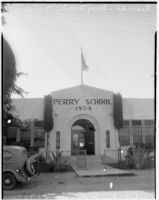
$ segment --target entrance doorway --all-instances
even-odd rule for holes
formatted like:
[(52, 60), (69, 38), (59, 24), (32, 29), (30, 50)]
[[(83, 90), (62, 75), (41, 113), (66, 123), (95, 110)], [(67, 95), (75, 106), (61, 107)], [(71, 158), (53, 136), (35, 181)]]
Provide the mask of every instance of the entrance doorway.
[(79, 150), (86, 150), (86, 154), (89, 155), (94, 155), (95, 153), (95, 145), (94, 134), (95, 130), (93, 125), (89, 120), (85, 119), (80, 119), (76, 121), (75, 121), (71, 128), (72, 141), (71, 143), (72, 155), (78, 154), (82, 151)]

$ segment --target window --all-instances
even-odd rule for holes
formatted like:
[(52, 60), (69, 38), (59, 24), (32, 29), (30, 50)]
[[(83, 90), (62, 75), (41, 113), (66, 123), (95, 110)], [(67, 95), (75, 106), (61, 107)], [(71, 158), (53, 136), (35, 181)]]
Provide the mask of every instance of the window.
[(44, 125), (44, 121), (39, 120), (35, 120), (34, 124), (36, 128), (37, 127), (42, 127), (43, 129)]
[(110, 148), (110, 133), (108, 129), (106, 132), (106, 147), (109, 148)]
[(133, 144), (141, 144), (142, 142), (142, 128), (140, 127), (133, 127), (132, 130), (133, 140)]
[(152, 148), (154, 147), (155, 143), (154, 138), (155, 140), (154, 135), (154, 127), (150, 126), (152, 127), (144, 127), (143, 131), (144, 130), (145, 139), (145, 143), (146, 147), (151, 149)]
[(153, 120), (144, 120), (144, 125), (148, 126), (152, 126), (153, 124)]
[(45, 145), (45, 132), (43, 128), (39, 127), (35, 127), (34, 132), (34, 146), (39, 147), (44, 147)]
[(26, 149), (30, 148), (30, 142), (31, 132), (30, 127), (26, 127), (25, 129), (24, 126), (21, 130), (20, 137), (20, 144), (26, 148), (28, 148)]
[(129, 128), (127, 127), (125, 127), (121, 129), (119, 133), (119, 138), (120, 144), (121, 146), (125, 146), (130, 145), (130, 141)]
[(153, 135), (154, 137), (154, 127), (144, 127), (143, 130), (143, 135), (146, 135), (144, 136), (149, 135)]
[(145, 144), (147, 148), (151, 148), (149, 149), (154, 148), (155, 143), (154, 138), (154, 136), (152, 135), (146, 135), (146, 139), (145, 137), (146, 141), (146, 144)]
[(40, 147), (44, 147), (45, 145), (45, 134), (44, 125), (44, 121), (40, 120), (37, 120), (37, 118), (34, 122), (34, 146), (39, 148)]
[(60, 131), (56, 131), (56, 149), (60, 149)]
[(132, 123), (133, 126), (141, 126), (141, 120), (133, 120)]

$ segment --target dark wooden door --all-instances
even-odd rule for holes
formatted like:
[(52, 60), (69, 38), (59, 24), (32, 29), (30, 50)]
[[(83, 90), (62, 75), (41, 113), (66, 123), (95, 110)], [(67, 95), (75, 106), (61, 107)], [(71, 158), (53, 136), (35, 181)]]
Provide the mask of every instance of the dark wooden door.
[(88, 130), (86, 133), (86, 145), (87, 155), (94, 155), (95, 154), (95, 150), (94, 137), (94, 131), (92, 130)]

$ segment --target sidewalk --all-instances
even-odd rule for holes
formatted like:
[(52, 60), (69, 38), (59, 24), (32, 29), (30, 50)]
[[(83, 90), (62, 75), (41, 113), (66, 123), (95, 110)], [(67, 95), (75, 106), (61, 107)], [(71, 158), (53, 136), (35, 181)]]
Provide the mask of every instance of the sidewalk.
[(84, 170), (78, 169), (73, 168), (75, 172), (78, 176), (84, 177), (95, 176), (121, 176), (128, 175), (126, 176), (131, 175), (135, 175), (134, 173), (127, 171), (113, 168), (95, 169), (90, 169), (86, 170), (88, 169)]
[(107, 165), (104, 165), (100, 163), (99, 163), (94, 166), (90, 166), (86, 168), (78, 168), (74, 166), (72, 166), (73, 169), (75, 173), (79, 176), (83, 177), (98, 176), (119, 176), (130, 175), (134, 175), (136, 174), (131, 171), (128, 171), (115, 168), (111, 167)]

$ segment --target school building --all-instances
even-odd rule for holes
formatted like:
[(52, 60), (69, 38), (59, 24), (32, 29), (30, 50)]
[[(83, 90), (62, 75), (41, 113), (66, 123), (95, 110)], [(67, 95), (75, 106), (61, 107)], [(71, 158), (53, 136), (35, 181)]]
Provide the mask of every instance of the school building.
[[(154, 99), (134, 98), (122, 98), (123, 116), (123, 128), (119, 131), (114, 127), (113, 112), (113, 92), (85, 85), (81, 85), (69, 88), (51, 92), (53, 112), (53, 123), (54, 125), (52, 130), (49, 134), (49, 150), (54, 151), (59, 150), (68, 152), (68, 155), (73, 155), (80, 150), (86, 150), (86, 155), (103, 155), (105, 150), (117, 150), (121, 146), (129, 146), (135, 144), (140, 144), (142, 143), (146, 145), (150, 148), (154, 148)], [(44, 107), (44, 98), (26, 98), (22, 99), (13, 99), (13, 103), (15, 107), (13, 114), (21, 119), (27, 125), (22, 128), (10, 128), (7, 139), (8, 143), (12, 144), (16, 142), (20, 142), (25, 145), (33, 147), (35, 146), (41, 149), (39, 151), (45, 151), (46, 147), (46, 136), (43, 125)]]

